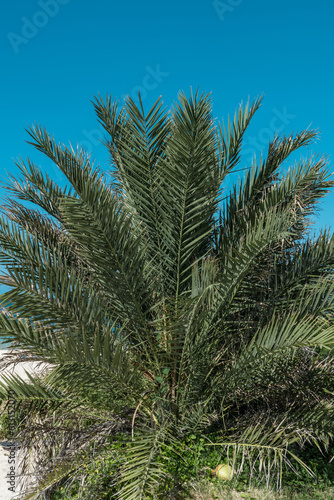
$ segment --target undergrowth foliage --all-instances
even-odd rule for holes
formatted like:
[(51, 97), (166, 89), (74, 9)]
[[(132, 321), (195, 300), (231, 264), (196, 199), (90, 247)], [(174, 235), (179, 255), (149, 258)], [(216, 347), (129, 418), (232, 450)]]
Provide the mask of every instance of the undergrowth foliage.
[[(49, 363), (48, 374), (25, 381), (14, 375), (2, 379), (0, 397), (5, 400), (8, 389), (13, 391), (24, 425), (19, 438), (27, 451), (25, 467), (34, 467), (38, 483), (26, 489), (26, 498), (49, 498), (52, 492), (80, 488), (89, 499), (88, 485), (95, 484), (96, 494), (128, 500), (163, 497), (170, 488), (185, 489), (189, 464), (202, 474), (205, 452), (218, 460), (207, 467), (229, 462), (236, 476), (245, 473), (280, 487), (285, 464), (313, 471), (302, 462), (295, 448), (306, 443), (326, 448), (333, 436), (334, 347), (333, 296), (334, 237), (326, 230), (313, 239), (308, 236), (317, 205), (333, 185), (326, 158), (311, 157), (282, 169), (291, 154), (314, 143), (316, 132), (308, 130), (292, 136), (275, 137), (268, 145), (267, 155), (246, 168), (243, 179), (227, 190), (229, 174), (239, 165), (243, 135), (262, 99), (241, 106), (226, 124), (213, 121), (210, 95), (194, 93), (188, 98), (182, 93), (169, 113), (159, 99), (147, 113), (129, 97), (121, 109), (110, 97), (94, 99), (95, 112), (106, 133), (105, 143), (110, 155), (110, 170), (106, 173), (95, 166), (84, 150), (61, 145), (38, 124), (28, 129), (31, 144), (57, 166), (69, 183), (63, 189), (30, 160), (18, 162), (22, 178), (12, 177), (6, 188), (10, 191), (0, 219), (0, 263), (6, 270), (0, 281), (10, 288), (1, 297), (0, 335), (12, 342), (14, 359), (23, 352), (27, 358)], [(186, 465), (177, 472), (172, 466), (180, 460)], [(189, 445), (195, 435), (197, 447)]]

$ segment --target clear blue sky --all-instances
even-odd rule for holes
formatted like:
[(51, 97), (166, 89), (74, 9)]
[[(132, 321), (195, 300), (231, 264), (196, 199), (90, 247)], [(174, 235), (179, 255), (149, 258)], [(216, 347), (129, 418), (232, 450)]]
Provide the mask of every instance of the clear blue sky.
[[(334, 3), (330, 0), (282, 0), (278, 2), (266, 0), (223, 0), (219, 1), (179, 0), (158, 1), (62, 0), (11, 0), (2, 2), (0, 51), (2, 64), (1, 93), (1, 178), (8, 171), (15, 172), (13, 158), (28, 156), (56, 179), (60, 176), (41, 155), (25, 142), (28, 138), (24, 127), (37, 122), (46, 126), (49, 132), (64, 143), (81, 144), (91, 151), (103, 168), (107, 168), (107, 153), (97, 140), (102, 137), (90, 100), (98, 93), (120, 98), (125, 94), (135, 95), (140, 88), (147, 108), (161, 95), (169, 107), (181, 88), (189, 93), (190, 86), (212, 92), (215, 116), (219, 119), (234, 111), (240, 102), (264, 94), (264, 102), (245, 138), (245, 153), (241, 167), (250, 160), (252, 153), (260, 153), (277, 128), (283, 133), (297, 132), (310, 126), (321, 131), (322, 135), (313, 151), (328, 155), (333, 162), (334, 143), (333, 102), (334, 46), (333, 35)], [(334, 191), (322, 204), (316, 228), (326, 225), (334, 226)]]

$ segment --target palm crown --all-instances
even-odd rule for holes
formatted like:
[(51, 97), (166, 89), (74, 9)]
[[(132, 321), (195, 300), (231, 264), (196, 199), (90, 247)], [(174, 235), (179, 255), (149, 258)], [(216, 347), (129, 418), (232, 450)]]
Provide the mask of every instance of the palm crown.
[[(10, 337), (16, 347), (53, 366), (45, 377), (24, 381), (17, 376), (7, 377), (2, 384), (1, 395), (5, 400), (8, 388), (15, 391), (17, 401), (29, 406), (34, 423), (38, 414), (54, 429), (54, 448), (64, 463), (38, 490), (46, 489), (91, 458), (78, 459), (78, 450), (88, 450), (89, 441), (99, 439), (98, 444), (115, 435), (115, 427), (129, 434), (129, 446), (116, 470), (115, 486), (121, 499), (147, 498), (148, 491), (165, 476), (166, 469), (159, 455), (191, 433), (220, 433), (220, 446), (255, 451), (262, 460), (282, 459), (291, 442), (307, 440), (326, 443), (333, 431), (331, 350), (334, 340), (333, 307), (333, 238), (325, 231), (316, 240), (307, 239), (307, 232), (317, 203), (333, 185), (325, 158), (302, 159), (283, 174), (282, 165), (292, 152), (313, 142), (317, 134), (311, 131), (272, 140), (266, 158), (255, 162), (231, 191), (224, 190), (226, 176), (238, 165), (243, 135), (262, 99), (238, 109), (232, 121), (218, 126), (213, 122), (210, 96), (196, 94), (187, 99), (183, 93), (169, 114), (158, 100), (147, 114), (128, 97), (121, 111), (110, 99), (95, 99), (95, 112), (107, 135), (105, 144), (110, 153), (111, 177), (97, 169), (83, 150), (75, 151), (59, 144), (39, 125), (28, 130), (33, 146), (51, 159), (68, 179), (71, 189), (60, 187), (30, 161), (19, 163), (23, 179), (12, 179), (7, 187), (16, 198), (36, 204), (36, 210), (10, 198), (0, 221), (0, 259), (8, 272), (0, 280), (11, 289), (2, 295), (1, 336)], [(38, 431), (32, 425), (24, 430), (36, 440)], [(73, 430), (81, 432), (81, 443), (73, 441)]]

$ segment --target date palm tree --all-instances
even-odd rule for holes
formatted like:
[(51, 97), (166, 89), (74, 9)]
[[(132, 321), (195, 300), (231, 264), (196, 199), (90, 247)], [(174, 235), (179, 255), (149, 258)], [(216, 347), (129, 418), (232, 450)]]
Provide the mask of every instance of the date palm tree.
[[(234, 469), (244, 464), (237, 462), (238, 452), (269, 467), (276, 464), (280, 478), (283, 460), (294, 457), (290, 444), (309, 442), (326, 445), (333, 435), (333, 364), (332, 349), (334, 345), (333, 294), (334, 239), (327, 230), (312, 240), (308, 234), (318, 202), (333, 187), (326, 157), (302, 159), (287, 170), (283, 167), (291, 154), (313, 142), (317, 135), (313, 130), (272, 139), (265, 157), (245, 168), (243, 179), (229, 188), (228, 177), (241, 162), (242, 139), (251, 119), (261, 104), (261, 98), (239, 108), (232, 119), (221, 125), (213, 122), (210, 95), (191, 94), (190, 99), (181, 93), (171, 112), (165, 110), (160, 98), (145, 115), (141, 100), (138, 106), (129, 97), (120, 111), (117, 102), (98, 97), (93, 101), (98, 119), (106, 131), (105, 145), (110, 153), (110, 170), (106, 173), (96, 167), (84, 150), (60, 145), (39, 125), (28, 129), (32, 145), (51, 160), (66, 177), (70, 187), (59, 185), (30, 160), (17, 162), (23, 177), (11, 179), (7, 187), (11, 193), (0, 220), (0, 263), (7, 269), (0, 282), (10, 288), (1, 297), (0, 335), (12, 341), (13, 353), (50, 364), (47, 375), (24, 380), (14, 375), (2, 379), (0, 397), (6, 399), (9, 388), (27, 417), (21, 436), (27, 450), (35, 446), (40, 451), (41, 480), (25, 498), (37, 498), (70, 474), (82, 474), (87, 463), (112, 453), (102, 445), (114, 442), (118, 433), (128, 436), (122, 454), (114, 457), (115, 468), (110, 487), (121, 499), (146, 499), (166, 477), (165, 449), (176, 450), (179, 442), (194, 433), (221, 436), (212, 445), (234, 451)], [(89, 445), (95, 443), (94, 457)]]

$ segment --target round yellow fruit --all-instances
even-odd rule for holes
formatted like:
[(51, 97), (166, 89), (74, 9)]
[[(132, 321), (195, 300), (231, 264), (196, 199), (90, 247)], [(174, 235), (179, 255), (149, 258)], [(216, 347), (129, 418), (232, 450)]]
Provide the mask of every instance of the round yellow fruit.
[(216, 477), (223, 480), (231, 480), (233, 476), (233, 468), (228, 465), (218, 465), (215, 470)]

